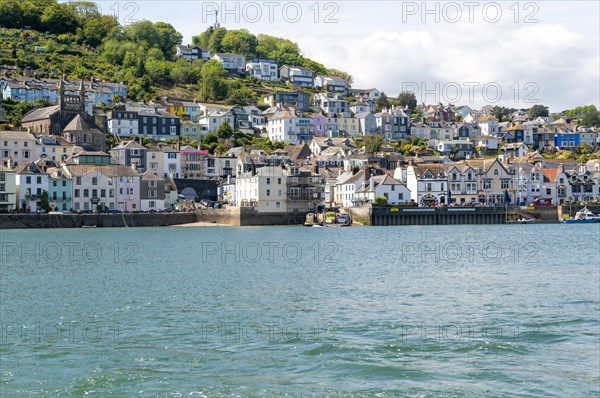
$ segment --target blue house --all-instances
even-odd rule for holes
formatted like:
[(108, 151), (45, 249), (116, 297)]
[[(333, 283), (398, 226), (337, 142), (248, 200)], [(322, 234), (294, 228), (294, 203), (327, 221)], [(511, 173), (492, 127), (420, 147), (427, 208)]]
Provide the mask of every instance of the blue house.
[(62, 167), (48, 168), (48, 184), (49, 202), (51, 210), (64, 211), (68, 211), (73, 207), (72, 200), (72, 179), (68, 172), (64, 171)]
[(573, 149), (581, 144), (581, 139), (580, 134), (576, 133), (557, 133), (554, 138), (555, 142), (555, 146), (564, 149)]

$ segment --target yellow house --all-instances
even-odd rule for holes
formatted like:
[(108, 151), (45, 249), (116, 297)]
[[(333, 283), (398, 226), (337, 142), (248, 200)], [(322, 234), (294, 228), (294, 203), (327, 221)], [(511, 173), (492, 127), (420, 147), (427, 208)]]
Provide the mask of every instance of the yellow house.
[(340, 131), (345, 133), (348, 136), (354, 137), (359, 135), (359, 123), (357, 118), (351, 117), (339, 117), (338, 120)]

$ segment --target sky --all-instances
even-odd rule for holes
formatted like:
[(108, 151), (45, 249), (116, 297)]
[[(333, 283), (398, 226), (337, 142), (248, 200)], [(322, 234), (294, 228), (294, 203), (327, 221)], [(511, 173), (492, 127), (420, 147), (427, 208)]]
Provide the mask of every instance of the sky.
[(121, 2), (112, 0), (96, 2), (104, 14), (116, 14), (123, 25), (144, 19), (171, 23), (184, 37), (184, 45), (215, 22), (215, 10), (219, 11), (219, 24), (228, 29), (246, 29), (255, 34), (263, 33), (289, 39), (297, 43), (305, 56), (332, 68), (346, 71), (353, 76), (354, 88), (376, 88), (392, 97), (405, 90), (414, 92), (419, 103), (451, 103), (476, 109), (488, 104), (527, 109), (536, 104), (547, 105), (553, 113), (583, 105), (594, 104), (600, 109), (600, 2), (596, 1), (412, 1), (207, 1), (160, 1), (142, 0)]

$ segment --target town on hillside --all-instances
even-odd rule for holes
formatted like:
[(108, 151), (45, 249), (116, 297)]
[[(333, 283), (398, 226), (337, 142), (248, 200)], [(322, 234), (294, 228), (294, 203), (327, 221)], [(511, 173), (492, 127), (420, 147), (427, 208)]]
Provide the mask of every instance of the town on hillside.
[[(538, 104), (527, 110), (515, 110), (489, 105), (479, 109), (447, 103), (418, 104), (413, 93), (401, 93), (397, 99), (389, 98), (377, 88), (353, 88), (349, 78), (319, 73), (305, 66), (278, 63), (276, 59), (261, 57), (247, 58), (242, 54), (215, 52), (198, 45), (176, 45), (175, 57), (186, 62), (212, 62), (227, 73), (227, 79), (242, 78), (260, 82), (278, 83), (253, 104), (241, 105), (162, 96), (144, 102), (130, 100), (129, 86), (122, 82), (109, 82), (92, 77), (86, 79), (46, 78), (27, 73), (15, 75), (6, 64), (0, 82), (0, 212), (151, 212), (227, 206), (250, 207), (264, 213), (311, 212), (319, 209), (370, 206), (488, 206), (600, 202), (600, 118), (597, 108), (582, 107), (590, 118), (574, 111), (550, 115), (547, 108)], [(9, 123), (4, 104), (43, 102), (48, 105), (29, 110), (17, 123)]]
[[(61, 212), (162, 211), (218, 205), (252, 207), (259, 212), (309, 212), (321, 208), (348, 208), (367, 205), (458, 206), (550, 203), (600, 202), (599, 129), (578, 125), (574, 118), (531, 117), (525, 112), (514, 112), (510, 121), (500, 122), (485, 109), (439, 104), (421, 106), (421, 117), (415, 121), (406, 110), (392, 106), (375, 112), (378, 89), (346, 89), (345, 95), (324, 85), (323, 91), (311, 96), (301, 91), (274, 93), (264, 100), (270, 105), (262, 111), (256, 106), (239, 107), (166, 98), (149, 103), (120, 102), (104, 113), (95, 105), (109, 96), (128, 96), (124, 85), (90, 81), (70, 82), (62, 79), (29, 84), (26, 79), (2, 79), (2, 93), (10, 98), (34, 98), (42, 91), (57, 104), (31, 111), (22, 120), (22, 128), (0, 131), (0, 210), (4, 212)], [(268, 151), (251, 145), (232, 146), (236, 136), (262, 138), (280, 144)], [(229, 147), (221, 154), (201, 148), (198, 143), (212, 136)], [(583, 163), (569, 156), (543, 156), (549, 153), (573, 153), (589, 147), (590, 159)]]

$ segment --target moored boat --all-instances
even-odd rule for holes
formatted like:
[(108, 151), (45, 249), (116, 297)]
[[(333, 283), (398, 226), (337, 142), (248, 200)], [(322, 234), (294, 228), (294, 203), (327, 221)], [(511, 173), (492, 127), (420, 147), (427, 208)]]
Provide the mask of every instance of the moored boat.
[(600, 223), (600, 216), (596, 215), (590, 211), (587, 207), (585, 207), (576, 213), (574, 217), (568, 218), (562, 221), (565, 223)]

